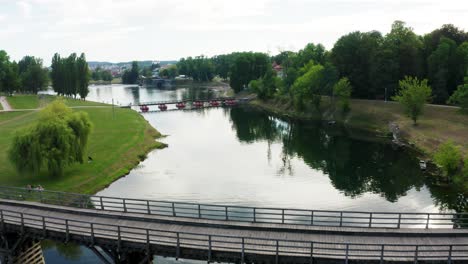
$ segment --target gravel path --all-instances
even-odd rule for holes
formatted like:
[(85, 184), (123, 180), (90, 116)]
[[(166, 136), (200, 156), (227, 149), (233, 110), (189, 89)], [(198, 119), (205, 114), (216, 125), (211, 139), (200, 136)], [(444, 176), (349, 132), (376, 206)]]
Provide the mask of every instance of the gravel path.
[(12, 109), (11, 107), (4, 96), (0, 96), (0, 104), (2, 105), (3, 109), (3, 111), (11, 111)]

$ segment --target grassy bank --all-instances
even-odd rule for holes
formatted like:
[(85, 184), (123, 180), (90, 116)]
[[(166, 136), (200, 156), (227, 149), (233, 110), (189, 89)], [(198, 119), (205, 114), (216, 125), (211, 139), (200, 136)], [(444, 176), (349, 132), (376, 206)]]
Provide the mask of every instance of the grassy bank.
[(7, 100), (10, 105), (13, 109), (33, 109), (38, 108), (40, 107), (40, 103), (39, 96), (35, 95), (18, 95), (14, 96), (10, 96), (6, 97)]
[(102, 104), (71, 99), (67, 99), (66, 103), (71, 106), (85, 107), (73, 110), (87, 112), (93, 124), (93, 129), (89, 141), (88, 155), (94, 160), (90, 163), (78, 164), (67, 167), (63, 177), (55, 178), (49, 177), (44, 170), (38, 175), (19, 175), (8, 159), (7, 152), (17, 129), (28, 127), (36, 122), (38, 117), (38, 111), (12, 112), (0, 112), (0, 185), (23, 186), (30, 184), (40, 184), (47, 189), (78, 192), (83, 193), (93, 193), (103, 188), (122, 176), (126, 174), (140, 162), (151, 149), (165, 147), (163, 143), (154, 140), (161, 136), (143, 117), (136, 112), (129, 109), (114, 108), (114, 115), (111, 107), (91, 107)]
[(462, 148), (464, 153), (468, 153), (468, 115), (464, 115), (459, 113), (457, 108), (444, 106), (430, 105), (425, 106), (424, 113), (419, 121), (417, 126), (414, 126), (411, 120), (405, 116), (402, 108), (399, 103), (369, 100), (351, 100), (351, 111), (344, 115), (337, 113), (331, 113), (329, 99), (325, 98), (321, 108), (321, 114), (311, 106), (307, 107), (305, 111), (301, 112), (296, 111), (292, 105), (286, 100), (274, 100), (266, 101), (254, 100), (252, 104), (272, 112), (302, 119), (328, 120), (332, 119), (343, 124), (347, 127), (367, 131), (379, 135), (389, 135), (389, 122), (395, 122), (399, 127), (405, 140), (425, 153), (429, 155), (433, 153), (440, 143), (450, 139)]

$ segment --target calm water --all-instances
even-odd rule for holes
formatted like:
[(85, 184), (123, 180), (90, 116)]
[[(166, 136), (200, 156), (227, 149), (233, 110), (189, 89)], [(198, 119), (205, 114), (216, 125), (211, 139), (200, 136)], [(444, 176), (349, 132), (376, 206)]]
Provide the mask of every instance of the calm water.
[[(246, 107), (204, 109), (193, 111), (176, 111), (144, 114), (145, 118), (162, 133), (168, 135), (162, 141), (168, 144), (168, 148), (151, 152), (145, 160), (127, 176), (117, 181), (97, 194), (99, 195), (137, 198), (237, 205), (339, 210), (430, 212), (458, 208), (465, 198), (453, 193), (447, 193), (427, 186), (419, 169), (418, 160), (408, 151), (393, 148), (390, 144), (335, 126), (330, 126), (319, 123), (293, 121), (279, 118), (258, 110)], [(90, 100), (109, 103), (113, 97), (116, 103), (126, 105), (139, 102), (186, 98), (211, 97), (216, 95), (206, 90), (184, 88), (169, 90), (161, 90), (119, 85), (91, 87)], [(53, 247), (44, 252), (48, 263), (75, 263), (69, 258), (65, 258)], [(76, 263), (89, 263), (89, 257), (97, 260), (87, 248), (79, 247), (81, 251)], [(166, 260), (169, 264), (175, 261)]]

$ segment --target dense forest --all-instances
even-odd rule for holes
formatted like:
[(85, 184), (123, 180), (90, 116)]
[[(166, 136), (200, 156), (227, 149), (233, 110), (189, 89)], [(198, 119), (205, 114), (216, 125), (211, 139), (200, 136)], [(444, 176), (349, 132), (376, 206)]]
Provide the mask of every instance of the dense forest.
[[(253, 88), (263, 97), (286, 96), (299, 98), (308, 97), (313, 100), (313, 95), (331, 95), (333, 86), (342, 78), (346, 76), (352, 88), (352, 97), (367, 99), (389, 99), (396, 94), (398, 82), (408, 76), (427, 79), (432, 89), (432, 102), (444, 104), (459, 86), (463, 85), (468, 66), (468, 33), (452, 25), (445, 25), (423, 36), (418, 35), (402, 21), (394, 21), (389, 33), (385, 35), (377, 31), (365, 32), (356, 31), (340, 37), (331, 50), (326, 50), (323, 45), (310, 43), (297, 52), (283, 51), (274, 57), (263, 53), (239, 52), (207, 58), (203, 56), (183, 58), (177, 64), (178, 73), (192, 78), (196, 81), (211, 81), (216, 75), (225, 80), (229, 80), (232, 88), (237, 92), (249, 86), (250, 81), (256, 80)], [(281, 66), (281, 79), (272, 68), (273, 63)]]

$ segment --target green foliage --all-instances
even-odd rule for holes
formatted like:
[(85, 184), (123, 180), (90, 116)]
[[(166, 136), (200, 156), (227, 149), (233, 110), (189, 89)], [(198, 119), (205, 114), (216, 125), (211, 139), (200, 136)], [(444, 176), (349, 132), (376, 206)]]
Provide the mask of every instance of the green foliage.
[(448, 100), (448, 103), (456, 105), (460, 107), (463, 113), (468, 113), (468, 76), (466, 76), (465, 79), (465, 84), (461, 85), (459, 85), (457, 89)]
[(245, 88), (250, 82), (250, 81), (255, 80), (265, 75), (268, 69), (271, 68), (270, 61), (269, 57), (265, 53), (260, 53), (244, 52), (237, 55), (231, 67), (230, 72), (230, 84), (235, 92), (239, 92)]
[(21, 92), (29, 92), (36, 93), (41, 90), (43, 90), (47, 87), (48, 79), (48, 71), (43, 66), (42, 60), (38, 58), (31, 56), (26, 56), (22, 59), (18, 63), (19, 74), (21, 82), (21, 86), (19, 90)]
[(257, 94), (259, 98), (263, 100), (273, 98), (275, 94), (279, 91), (283, 89), (284, 85), (283, 81), (278, 77), (271, 67), (267, 69), (267, 71), (263, 77), (256, 80), (252, 80), (249, 84), (249, 87)]
[(341, 37), (335, 44), (331, 52), (331, 60), (338, 70), (340, 74), (340, 77), (347, 77), (354, 88), (353, 94), (355, 97), (366, 98), (373, 98), (376, 94), (376, 88), (373, 86), (371, 74), (373, 70), (375, 59), (383, 39), (380, 33), (375, 31), (363, 33), (358, 31)]
[(112, 81), (113, 77), (110, 71), (108, 70), (104, 70), (100, 67), (98, 67), (92, 71), (91, 74), (91, 79), (95, 81), (100, 81), (98, 80), (107, 81)]
[(293, 96), (294, 104), (297, 109), (302, 110), (304, 109), (306, 101), (311, 101), (317, 110), (320, 110), (321, 99), (321, 95), (324, 91), (323, 92), (323, 87), (327, 86), (325, 82), (324, 73), (324, 66), (316, 64), (312, 61), (308, 61), (310, 62), (300, 69), (299, 72), (301, 75), (295, 81), (291, 88), (291, 92)]
[(466, 191), (468, 191), (468, 156), (466, 156), (463, 162), (463, 167), (460, 172), (461, 173), (456, 174), (454, 178), (454, 182), (457, 186)]
[(453, 142), (449, 140), (439, 146), (438, 150), (434, 153), (434, 160), (437, 165), (443, 170), (444, 174), (448, 179), (452, 179), (455, 175), (460, 165), (461, 159), (462, 157), (460, 149), (456, 146), (455, 146)]
[(79, 57), (74, 53), (70, 54), (68, 58), (61, 58), (59, 54), (55, 53), (52, 59), (51, 68), (52, 70), (50, 74), (54, 91), (59, 95), (71, 96), (75, 97), (78, 95), (84, 99), (89, 94), (88, 86), (90, 78), (91, 77), (84, 53), (82, 53)]
[(334, 85), (333, 89), (333, 93), (335, 97), (337, 97), (339, 107), (343, 113), (350, 110), (350, 103), (349, 103), (352, 91), (352, 87), (348, 79), (349, 78), (343, 77)]
[(26, 93), (35, 93), (46, 88), (48, 81), (48, 74), (47, 69), (43, 67), (42, 60), (31, 56), (26, 56), (18, 63), (9, 61), (9, 57), (5, 51), (0, 50), (0, 92), (4, 92), (11, 95), (14, 91)]
[(176, 65), (171, 65), (165, 68), (160, 71), (160, 75), (161, 77), (173, 79), (178, 76), (178, 70)]
[(204, 56), (198, 56), (194, 58), (190, 57), (185, 59), (181, 59), (177, 64), (177, 68), (180, 74), (193, 78), (194, 81), (206, 82), (210, 81), (214, 78), (215, 74), (215, 68), (212, 60)]
[(37, 175), (44, 166), (52, 176), (62, 176), (64, 167), (76, 162), (83, 163), (89, 137), (92, 125), (87, 114), (80, 112), (73, 112), (60, 101), (54, 101), (41, 111), (38, 124), (29, 129), (18, 132), (15, 137), (9, 153), (10, 160), (14, 163), (18, 171), (22, 173), (30, 173)]
[(133, 60), (132, 65), (130, 70), (125, 70), (123, 74), (122, 75), (122, 83), (127, 84), (136, 84), (139, 76), (139, 69), (138, 62)]
[(431, 87), (426, 83), (428, 83), (427, 79), (421, 81), (414, 77), (408, 77), (408, 76), (399, 82), (400, 90), (396, 93), (398, 94), (392, 98), (402, 104), (404, 108), (406, 113), (414, 122), (415, 125), (419, 117), (423, 112), (423, 108), (426, 103), (429, 102), (432, 92)]

